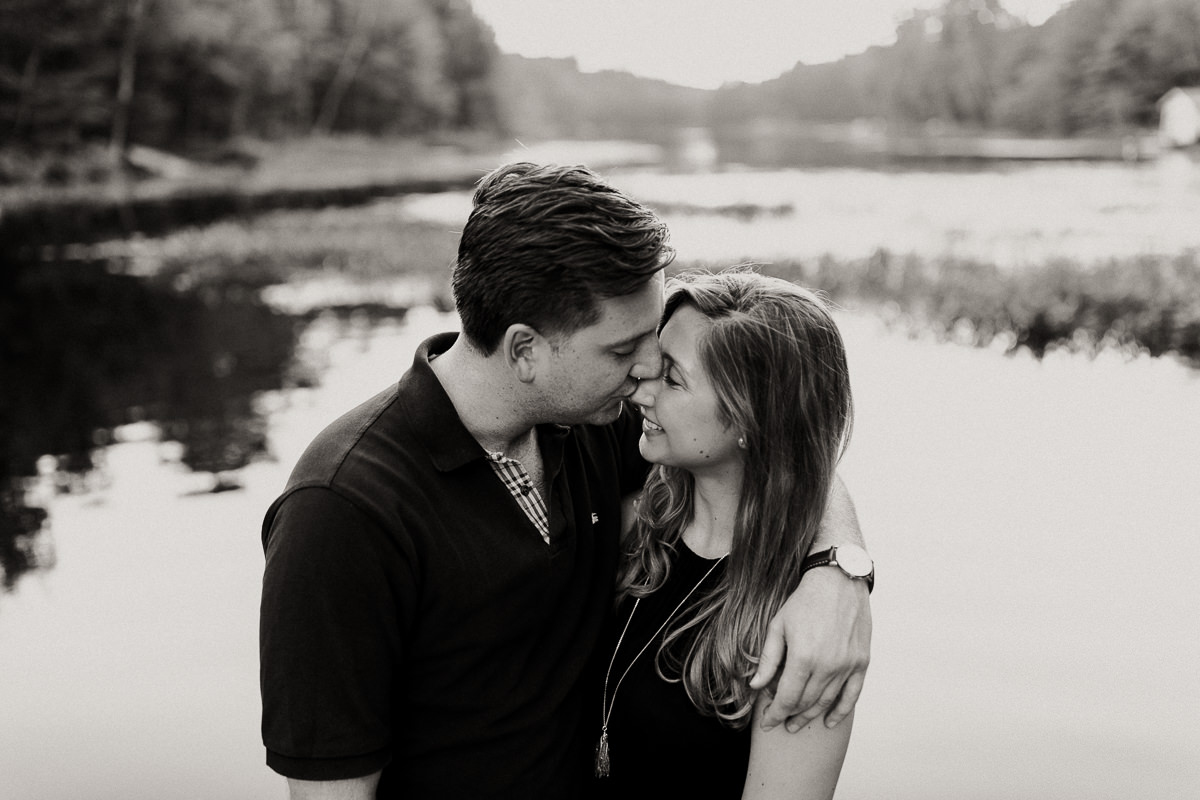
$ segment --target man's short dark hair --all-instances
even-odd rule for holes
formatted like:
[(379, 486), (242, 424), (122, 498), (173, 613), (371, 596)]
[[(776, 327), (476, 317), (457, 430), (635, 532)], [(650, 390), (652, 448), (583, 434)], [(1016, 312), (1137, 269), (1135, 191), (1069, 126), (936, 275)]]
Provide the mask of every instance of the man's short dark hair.
[(568, 334), (599, 320), (598, 300), (633, 293), (674, 258), (666, 226), (653, 213), (582, 166), (543, 166), (522, 162), (500, 167), (479, 181), (473, 199), (474, 206), (462, 234), (451, 285), (464, 334), (487, 355), (495, 350), (509, 325), (521, 323), (530, 325), (545, 335)]

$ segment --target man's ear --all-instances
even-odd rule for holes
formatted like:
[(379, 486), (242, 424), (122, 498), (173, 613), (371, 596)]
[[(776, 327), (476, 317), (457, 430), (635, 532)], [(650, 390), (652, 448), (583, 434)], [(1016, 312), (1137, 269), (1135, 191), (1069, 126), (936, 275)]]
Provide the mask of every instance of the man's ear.
[(536, 375), (539, 357), (547, 342), (537, 330), (527, 324), (512, 324), (506, 331), (501, 344), (506, 363), (514, 372), (519, 381), (525, 383), (531, 383)]

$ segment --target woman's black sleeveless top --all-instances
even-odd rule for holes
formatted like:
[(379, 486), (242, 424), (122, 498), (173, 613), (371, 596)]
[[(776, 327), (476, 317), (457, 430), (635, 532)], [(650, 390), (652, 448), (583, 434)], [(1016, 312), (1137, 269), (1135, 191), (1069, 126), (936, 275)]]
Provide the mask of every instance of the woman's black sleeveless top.
[[(692, 588), (715, 563), (696, 555), (681, 542), (666, 584), (653, 594), (641, 600), (616, 655), (608, 681), (608, 700), (614, 705), (608, 725), (610, 776), (592, 779), (593, 798), (666, 798), (671, 797), (740, 798), (749, 759), (750, 727), (735, 731), (712, 716), (702, 715), (691, 702), (681, 682), (667, 682), (658, 676), (654, 661), (663, 637), (660, 633), (630, 667), (630, 662)], [(583, 714), (594, 747), (601, 733), (601, 700), (605, 670), (634, 604), (629, 598), (618, 608), (613, 628), (602, 638), (596, 654), (599, 683), (593, 692), (594, 702)], [(726, 564), (721, 562), (685, 603), (668, 627), (677, 627), (688, 606), (718, 583)], [(628, 672), (617, 688), (617, 682), (628, 667)]]

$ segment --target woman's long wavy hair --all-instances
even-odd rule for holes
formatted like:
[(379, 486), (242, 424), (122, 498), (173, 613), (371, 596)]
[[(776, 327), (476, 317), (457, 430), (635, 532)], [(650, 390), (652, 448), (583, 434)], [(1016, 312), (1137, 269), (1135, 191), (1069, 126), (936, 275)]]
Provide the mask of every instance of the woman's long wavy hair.
[[(676, 277), (669, 286), (662, 326), (684, 304), (694, 307), (712, 322), (697, 344), (701, 362), (717, 393), (719, 421), (734, 428), (745, 440), (743, 481), (732, 546), (721, 581), (676, 617), (687, 621), (669, 627), (656, 657), (658, 673), (666, 680), (681, 680), (694, 706), (738, 729), (749, 723), (755, 697), (747, 682), (753, 673), (769, 621), (798, 583), (801, 565), (817, 531), (841, 454), (849, 441), (852, 424), (852, 400), (844, 343), (825, 303), (816, 294), (785, 281), (742, 269), (714, 273), (689, 273)], [(646, 596), (666, 583), (672, 552), (692, 517), (694, 488), (691, 474), (682, 469), (657, 464), (647, 480), (618, 581), (618, 599)]]

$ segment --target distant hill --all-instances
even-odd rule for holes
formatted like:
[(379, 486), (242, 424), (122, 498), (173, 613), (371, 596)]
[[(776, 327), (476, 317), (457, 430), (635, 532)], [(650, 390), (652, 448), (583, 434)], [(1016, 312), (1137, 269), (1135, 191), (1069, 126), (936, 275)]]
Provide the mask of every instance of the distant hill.
[(711, 126), (720, 139), (736, 138), (739, 133), (869, 119), (900, 130), (948, 132), (992, 131), (1031, 136), (1113, 135), (1153, 126), (1157, 119), (1156, 101), (1173, 86), (1200, 85), (1200, 3), (1196, 0), (1074, 0), (1040, 26), (1032, 26), (1008, 13), (998, 0), (945, 0), (936, 8), (915, 10), (897, 26), (897, 42), (825, 64), (798, 64), (775, 79), (753, 84), (730, 84), (714, 91), (683, 87), (619, 72), (582, 73), (573, 59), (533, 59), (501, 54), (494, 64), (492, 78), (501, 120), (515, 136), (662, 139), (671, 127)]
[(501, 114), (501, 124), (510, 135), (536, 138), (633, 138), (652, 142), (669, 138), (677, 128), (707, 125), (711, 91), (675, 85), (661, 80), (644, 78), (620, 71), (581, 72), (574, 59), (532, 58), (503, 53), (494, 63), (493, 84)]
[(1008, 13), (997, 0), (946, 0), (936, 8), (915, 11), (897, 27), (897, 42), (828, 64), (798, 65), (778, 78), (760, 84), (725, 87), (712, 99), (711, 116), (717, 129), (740, 126), (750, 121), (805, 123), (870, 119), (886, 121), (891, 126), (949, 131), (991, 130), (1038, 136), (1125, 133), (1157, 123), (1156, 101), (1173, 86), (1200, 85), (1200, 3), (1195, 0), (1074, 0), (1041, 25), (1032, 27)]

